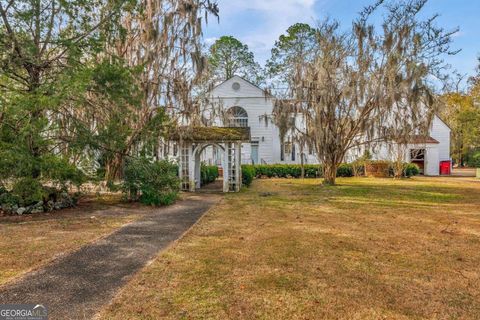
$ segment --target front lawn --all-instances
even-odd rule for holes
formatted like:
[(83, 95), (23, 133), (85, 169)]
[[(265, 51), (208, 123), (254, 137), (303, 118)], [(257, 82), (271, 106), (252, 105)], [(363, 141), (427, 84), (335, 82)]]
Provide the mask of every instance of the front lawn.
[(480, 181), (469, 178), (418, 178), (398, 181), (388, 179), (340, 178), (336, 187), (321, 186), (320, 180), (273, 179), (255, 181), (251, 188), (239, 194), (230, 194), (201, 220), (184, 238), (162, 254), (131, 281), (101, 315), (102, 319), (330, 319), (479, 319), (480, 308)]
[(110, 196), (99, 199), (89, 199), (84, 201), (76, 208), (68, 209), (47, 213), (18, 216), (6, 216), (0, 217), (0, 285), (4, 284), (25, 273), (44, 265), (60, 255), (69, 252), (109, 234), (127, 223), (139, 218), (152, 209), (133, 204), (121, 204), (119, 198)]

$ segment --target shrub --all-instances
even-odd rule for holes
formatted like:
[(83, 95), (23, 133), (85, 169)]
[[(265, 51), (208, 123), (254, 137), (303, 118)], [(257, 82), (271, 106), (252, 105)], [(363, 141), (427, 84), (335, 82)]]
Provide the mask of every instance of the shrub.
[(177, 174), (176, 166), (165, 160), (156, 162), (152, 162), (144, 158), (131, 159), (127, 162), (124, 173), (124, 180), (122, 186), (122, 190), (126, 199), (133, 201), (139, 201), (148, 205), (167, 205), (171, 204), (176, 200), (180, 187), (180, 183)]
[(480, 149), (472, 149), (474, 150), (470, 150), (465, 157), (465, 164), (469, 167), (473, 167), (480, 168)]
[[(255, 173), (256, 177), (265, 176), (270, 178), (274, 177), (285, 178), (293, 177), (292, 178), (301, 178), (301, 165), (293, 164), (274, 164), (272, 165), (254, 165)], [(320, 177), (322, 174), (321, 166), (317, 165), (304, 165), (305, 177), (313, 178), (314, 177)]]
[(405, 163), (404, 166), (404, 171), (403, 169), (404, 175), (405, 177), (409, 177), (418, 175), (420, 173), (420, 169), (419, 168), (416, 164), (410, 163)]
[(254, 166), (252, 165), (242, 165), (242, 184), (247, 187), (250, 186), (256, 174), (256, 171)]
[(5, 206), (3, 205), (12, 206), (16, 205), (20, 207), (22, 200), (20, 197), (9, 192), (6, 192), (0, 195), (0, 206)]
[(339, 165), (339, 166), (337, 169), (337, 177), (352, 177), (353, 175), (353, 168), (351, 164), (343, 163)]
[(50, 186), (44, 186), (37, 180), (29, 177), (25, 177), (18, 180), (14, 183), (11, 191), (0, 187), (0, 207), (3, 212), (11, 214), (16, 213), (18, 208), (23, 210), (17, 214), (41, 213), (47, 211), (58, 210), (75, 206), (81, 194), (78, 192), (72, 195), (68, 194), (65, 190), (61, 190)]
[(217, 166), (209, 166), (202, 164), (201, 165), (201, 185), (205, 185), (209, 183), (213, 182), (217, 179), (219, 175), (219, 171)]
[[(383, 177), (394, 177), (394, 165), (392, 162), (383, 160), (376, 160), (374, 161), (368, 161), (365, 167), (366, 176)], [(419, 175), (420, 171), (419, 167), (415, 164), (411, 163), (403, 163), (403, 177), (409, 177)]]
[(375, 161), (368, 161), (365, 166), (365, 176), (382, 177), (387, 177), (391, 175), (392, 168), (391, 164), (392, 163), (388, 161), (379, 160)]
[(37, 203), (43, 200), (45, 193), (44, 189), (41, 183), (37, 180), (29, 177), (25, 177), (18, 180), (13, 186), (12, 190), (12, 194), (18, 196), (22, 201), (24, 205), (29, 205)]
[(469, 166), (477, 168), (480, 168), (480, 151), (478, 151), (474, 153), (469, 160)]
[(365, 161), (359, 161), (357, 160), (351, 163), (352, 171), (353, 176), (364, 176), (365, 174)]
[(85, 174), (75, 166), (71, 164), (67, 161), (63, 159), (59, 158), (55, 156), (45, 156), (41, 168), (43, 177), (48, 179), (58, 186), (64, 189), (70, 184), (77, 186), (81, 186), (86, 180)]
[(322, 177), (323, 175), (323, 169), (321, 165), (305, 165), (304, 168), (305, 177), (308, 178), (315, 178)]
[(361, 176), (365, 175), (365, 167), (367, 163), (372, 157), (370, 151), (366, 150), (363, 155), (359, 157), (354, 161), (351, 163), (353, 176)]

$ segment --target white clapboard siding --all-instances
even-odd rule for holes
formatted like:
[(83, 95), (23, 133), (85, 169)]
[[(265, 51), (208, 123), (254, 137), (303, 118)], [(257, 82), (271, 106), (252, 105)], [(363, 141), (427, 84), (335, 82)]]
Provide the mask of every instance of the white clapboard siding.
[[(265, 95), (265, 92), (256, 86), (237, 76), (234, 77), (224, 82), (215, 88), (210, 92), (210, 96), (226, 110), (232, 107), (237, 106), (242, 107), (248, 113), (248, 125), (250, 128), (252, 141), (258, 141), (259, 145), (259, 161), (263, 161), (267, 163), (275, 163), (275, 154), (279, 152), (279, 141), (277, 128), (272, 124), (270, 120), (264, 121), (265, 116), (271, 118), (274, 102), (272, 97)], [(250, 161), (250, 145), (245, 143), (242, 147), (242, 162), (247, 163)], [(240, 87), (236, 90), (232, 87), (235, 82)]]
[(444, 121), (437, 116), (435, 116), (432, 123), (431, 131), (430, 136), (435, 139), (439, 142), (438, 149), (439, 161), (446, 161), (450, 160), (450, 138), (451, 130)]
[[(248, 115), (248, 125), (251, 131), (251, 141), (258, 141), (259, 148), (258, 155), (259, 162), (271, 164), (278, 163), (301, 163), (300, 147), (295, 146), (295, 160), (291, 161), (291, 154), (285, 154), (285, 159), (281, 162), (280, 153), (280, 145), (279, 130), (270, 120), (265, 123), (264, 116), (271, 117), (275, 98), (267, 94), (260, 88), (238, 76), (234, 76), (211, 90), (209, 96), (216, 104), (220, 104), (225, 110), (235, 106), (243, 107)], [(439, 142), (438, 144), (410, 145), (408, 149), (426, 148), (426, 161), (425, 173), (431, 175), (438, 175), (440, 161), (450, 160), (450, 129), (439, 117), (435, 115), (430, 132), (430, 136)], [(373, 152), (373, 159), (393, 160), (390, 149), (385, 145), (379, 145)], [(242, 163), (251, 163), (251, 147), (249, 142), (242, 145)], [(318, 163), (316, 156), (304, 150), (308, 163)], [(359, 153), (350, 152), (344, 161), (354, 161), (363, 151)], [(209, 148), (204, 155), (205, 161), (212, 157), (212, 153)], [(304, 126), (302, 116), (295, 119), (300, 127)], [(215, 120), (216, 125), (223, 125), (219, 119)], [(410, 151), (407, 149), (406, 159), (410, 158)]]

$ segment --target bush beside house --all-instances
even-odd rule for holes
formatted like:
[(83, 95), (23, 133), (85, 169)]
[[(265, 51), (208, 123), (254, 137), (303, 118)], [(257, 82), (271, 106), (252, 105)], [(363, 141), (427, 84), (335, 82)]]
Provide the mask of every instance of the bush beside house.
[(219, 171), (217, 166), (210, 166), (202, 164), (201, 167), (201, 184), (202, 186), (213, 182), (219, 177)]
[(122, 184), (122, 191), (125, 198), (129, 201), (137, 201), (149, 205), (168, 205), (173, 203), (177, 198), (180, 187), (180, 182), (177, 176), (178, 171), (177, 166), (165, 160), (153, 162), (143, 157), (138, 159), (130, 159), (125, 166), (124, 176), (124, 180)]
[(404, 166), (404, 176), (406, 177), (410, 177), (415, 176), (420, 174), (420, 169), (418, 166), (418, 165), (411, 163), (405, 163)]
[(255, 169), (253, 165), (242, 165), (242, 184), (247, 187), (251, 185), (252, 182), (255, 177), (256, 173)]

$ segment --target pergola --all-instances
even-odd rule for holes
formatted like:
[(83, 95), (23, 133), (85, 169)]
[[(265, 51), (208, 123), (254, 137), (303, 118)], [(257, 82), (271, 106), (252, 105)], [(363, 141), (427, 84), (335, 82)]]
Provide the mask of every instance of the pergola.
[(242, 178), (241, 173), (241, 144), (250, 141), (250, 128), (246, 127), (183, 127), (177, 128), (176, 133), (172, 136), (172, 140), (178, 141), (180, 154), (179, 163), (179, 177), (181, 181), (181, 190), (193, 192), (201, 186), (200, 156), (203, 150), (209, 146), (214, 146), (223, 151), (222, 161), (223, 175), (223, 192), (236, 192), (240, 191)]

